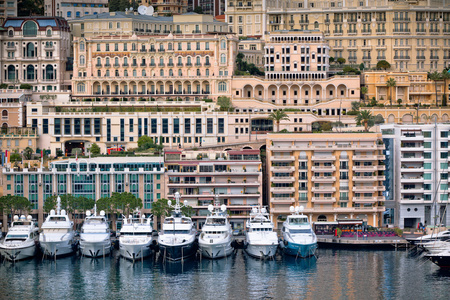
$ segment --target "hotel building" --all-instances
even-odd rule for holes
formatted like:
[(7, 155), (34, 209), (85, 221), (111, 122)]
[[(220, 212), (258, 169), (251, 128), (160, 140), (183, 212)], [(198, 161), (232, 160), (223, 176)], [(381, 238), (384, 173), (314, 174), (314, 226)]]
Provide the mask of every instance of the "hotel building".
[(349, 64), (364, 64), (366, 68), (374, 68), (379, 60), (387, 60), (395, 70), (407, 71), (432, 70), (441, 70), (450, 64), (450, 39), (448, 35), (450, 31), (450, 3), (443, 0), (437, 1), (418, 0), (414, 1), (391, 1), (387, 0), (361, 1), (298, 0), (294, 1), (263, 0), (236, 1), (227, 1), (226, 15), (230, 32), (234, 32), (239, 36), (255, 37), (279, 30), (319, 30), (323, 32), (332, 49), (330, 56), (337, 58), (344, 57)]
[(389, 154), (392, 165), (390, 166), (393, 183), (388, 191), (393, 196), (394, 204), (394, 224), (402, 228), (417, 228), (418, 224), (434, 225), (441, 224), (447, 227), (450, 223), (450, 215), (447, 210), (449, 195), (448, 181), (449, 176), (448, 151), (450, 124), (436, 124), (416, 124), (412, 125), (388, 124), (380, 126), (382, 134), (384, 140), (389, 140), (392, 145), (392, 150)]
[[(129, 192), (142, 199), (143, 203), (143, 213), (147, 214), (151, 212), (152, 202), (165, 196), (164, 173), (164, 161), (162, 157), (107, 157), (98, 157), (90, 159), (74, 159), (51, 162), (49, 168), (42, 167), (18, 169), (5, 166), (2, 171), (3, 181), (3, 195), (12, 194), (26, 197), (32, 204), (31, 214), (37, 219), (40, 226), (44, 220), (43, 205), (48, 196), (70, 194), (76, 197), (81, 196), (96, 200), (102, 197), (110, 197), (113, 192)], [(7, 220), (5, 214), (2, 220)]]
[(70, 29), (66, 20), (60, 17), (18, 17), (14, 18), (8, 18), (2, 26), (5, 30), (1, 38), (1, 83), (8, 84), (9, 88), (19, 88), (20, 84), (31, 84), (33, 92), (58, 92), (69, 90), (71, 86), (68, 58), (70, 55)]
[(361, 219), (369, 225), (377, 227), (381, 225), (382, 214), (385, 210), (384, 204), (385, 198), (383, 194), (385, 188), (383, 184), (385, 167), (383, 162), (385, 158), (382, 152), (384, 148), (381, 133), (319, 133), (281, 134), (268, 134), (267, 143), (267, 176), (270, 210), (274, 221), (279, 228), (286, 215), (290, 214), (289, 206), (304, 206), (304, 213), (309, 216), (311, 222), (322, 221), (335, 221), (339, 219)]
[(82, 17), (86, 15), (94, 15), (107, 12), (109, 11), (108, 4), (108, 0), (97, 0), (93, 1), (89, 0), (44, 0), (44, 16), (53, 16), (62, 17), (69, 20)]
[(176, 192), (180, 193), (182, 200), (187, 200), (189, 205), (195, 209), (196, 213), (193, 217), (200, 229), (209, 213), (207, 206), (214, 203), (217, 196), (221, 204), (226, 204), (232, 228), (244, 228), (252, 206), (262, 205), (262, 171), (259, 150), (200, 151), (166, 150), (165, 155), (167, 197), (172, 200)]
[[(170, 98), (179, 98), (185, 101), (207, 98), (215, 100), (220, 95), (230, 95), (231, 87), (231, 80), (234, 70), (237, 40), (235, 35), (220, 32), (221, 28), (226, 29), (224, 23), (213, 21), (212, 16), (202, 15), (182, 15), (170, 17), (155, 17), (119, 13), (98, 15), (93, 25), (93, 16), (71, 22), (73, 27), (80, 24), (88, 31), (84, 36), (74, 38), (74, 57), (73, 98), (95, 98), (108, 99), (120, 97), (126, 97), (132, 100), (140, 98), (162, 100)], [(131, 32), (126, 31), (119, 34), (109, 35), (108, 30), (99, 30), (95, 36), (91, 34), (91, 25), (102, 28), (109, 23), (111, 27), (128, 28)], [(133, 32), (135, 28), (142, 34), (137, 35)]]

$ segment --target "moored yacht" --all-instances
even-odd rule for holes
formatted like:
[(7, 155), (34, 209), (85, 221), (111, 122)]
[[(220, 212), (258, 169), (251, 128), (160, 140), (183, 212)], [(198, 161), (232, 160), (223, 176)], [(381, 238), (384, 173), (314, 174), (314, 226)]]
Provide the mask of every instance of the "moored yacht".
[(450, 268), (450, 247), (448, 246), (436, 253), (433, 253), (425, 255), (427, 257), (434, 263), (440, 267), (443, 268)]
[(219, 209), (214, 210), (213, 205), (209, 205), (208, 209), (211, 213), (206, 219), (206, 221), (202, 228), (202, 232), (199, 237), (198, 242), (202, 256), (209, 258), (221, 258), (230, 255), (233, 251), (233, 247), (231, 246), (232, 240), (232, 230), (226, 214), (226, 206), (222, 205)]
[[(162, 230), (158, 237), (158, 242), (160, 250), (160, 254), (163, 258), (163, 260), (167, 259), (171, 261), (178, 261), (183, 260), (195, 254), (197, 249), (196, 236), (196, 230), (191, 218), (183, 215), (181, 211), (182, 205), (180, 205), (180, 197), (179, 192), (175, 193), (176, 204), (172, 207), (170, 199), (168, 202), (169, 206), (174, 208), (171, 216), (166, 218), (165, 219), (162, 225)], [(185, 206), (187, 206), (185, 202)]]
[(253, 207), (251, 212), (249, 221), (247, 223), (247, 230), (245, 233), (245, 240), (244, 247), (247, 253), (251, 256), (258, 258), (264, 258), (264, 259), (272, 257), (276, 254), (276, 252), (278, 245), (277, 233), (273, 231), (274, 226), (270, 219), (268, 214), (265, 208)]
[(45, 221), (41, 226), (42, 232), (40, 233), (39, 240), (42, 251), (44, 255), (56, 258), (57, 256), (61, 256), (73, 254), (76, 249), (77, 243), (75, 239), (75, 232), (73, 228), (74, 223), (69, 218), (65, 210), (60, 210), (61, 202), (60, 198), (58, 195), (57, 204), (57, 211), (51, 210)]
[(12, 223), (4, 240), (0, 244), (0, 254), (6, 259), (12, 261), (16, 261), (34, 257), (36, 253), (37, 246), (39, 235), (38, 228), (32, 220), (32, 216), (25, 217), (23, 214), (19, 219), (19, 216), (15, 215)]
[(436, 240), (443, 240), (441, 241), (449, 240), (450, 238), (450, 230), (447, 230), (439, 232), (434, 232), (431, 234), (418, 237), (409, 238), (405, 239), (412, 244), (415, 244), (428, 242)]
[(140, 217), (133, 218), (130, 214), (129, 218), (123, 217), (123, 222), (122, 227), (120, 231), (119, 243), (120, 255), (127, 259), (133, 260), (133, 262), (137, 259), (142, 259), (151, 255), (152, 251), (152, 229), (153, 231), (151, 220), (152, 216), (150, 215), (146, 218), (145, 214)]
[(315, 252), (317, 248), (317, 238), (308, 220), (308, 216), (298, 214), (304, 210), (303, 206), (295, 207), (291, 206), (290, 209), (293, 215), (288, 216), (286, 220), (283, 224), (282, 233), (283, 238), (280, 242), (280, 246), (284, 253), (298, 257), (307, 257), (315, 255)]
[(91, 257), (99, 257), (109, 255), (111, 251), (111, 241), (109, 225), (106, 219), (104, 210), (100, 211), (100, 215), (96, 215), (96, 207), (94, 207), (94, 213), (95, 214), (91, 215), (91, 211), (86, 211), (86, 217), (84, 222), (81, 228), (80, 239), (80, 249), (81, 255)]

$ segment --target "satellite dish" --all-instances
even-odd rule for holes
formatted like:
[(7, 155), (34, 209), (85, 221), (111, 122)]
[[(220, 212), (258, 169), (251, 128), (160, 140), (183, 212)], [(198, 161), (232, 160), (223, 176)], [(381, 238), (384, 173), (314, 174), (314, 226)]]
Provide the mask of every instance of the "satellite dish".
[(289, 210), (290, 208), (290, 212), (294, 212), (294, 206), (290, 206)]
[(214, 208), (213, 205), (209, 204), (211, 205), (208, 205), (208, 209), (211, 213), (212, 212)]
[(55, 215), (55, 210), (52, 209), (50, 212), (50, 215)]
[(168, 200), (168, 206), (171, 206), (172, 203), (171, 200)]
[(138, 7), (138, 13), (141, 15), (146, 15), (147, 13), (147, 7), (143, 5), (142, 5)]
[(90, 217), (89, 216), (91, 215), (91, 211), (89, 210), (86, 211), (86, 216)]
[(32, 221), (32, 216), (30, 215), (28, 215), (27, 218), (28, 221)]
[(299, 209), (300, 212), (304, 211), (304, 206), (300, 206)]
[(19, 220), (19, 216), (18, 215), (14, 215), (13, 219), (15, 220), (13, 221), (18, 221)]
[(146, 15), (152, 16), (154, 14), (154, 10), (153, 6), (149, 6), (148, 8), (147, 6), (147, 10)]
[(64, 210), (61, 210), (61, 215), (66, 215), (66, 210), (62, 209)]
[(133, 7), (131, 7), (127, 10), (131, 12), (133, 11)]
[(100, 213), (101, 216), (105, 216), (105, 211), (103, 210), (101, 210)]

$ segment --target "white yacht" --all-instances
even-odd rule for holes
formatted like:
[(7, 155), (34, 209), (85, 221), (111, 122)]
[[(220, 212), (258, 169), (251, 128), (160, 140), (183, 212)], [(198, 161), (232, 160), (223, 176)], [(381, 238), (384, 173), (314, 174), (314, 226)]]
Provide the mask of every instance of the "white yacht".
[(221, 258), (230, 255), (233, 251), (233, 247), (231, 246), (232, 240), (232, 230), (226, 214), (226, 206), (224, 205), (214, 211), (214, 206), (209, 204), (208, 209), (211, 213), (206, 219), (206, 221), (202, 228), (202, 232), (199, 237), (198, 242), (202, 256), (209, 258)]
[(280, 242), (280, 246), (284, 253), (302, 258), (315, 255), (315, 252), (317, 248), (317, 238), (308, 220), (308, 216), (298, 214), (303, 211), (304, 207), (302, 206), (298, 207), (291, 206), (290, 210), (292, 213), (283, 224), (282, 233), (283, 240)]
[(91, 211), (86, 211), (86, 218), (81, 228), (80, 239), (80, 251), (82, 256), (94, 257), (100, 257), (105, 256), (110, 254), (111, 250), (111, 239), (109, 225), (105, 216), (105, 212), (102, 210), (98, 216), (96, 213), (96, 207), (94, 207), (94, 213), (95, 214), (91, 215)]
[(39, 239), (40, 245), (44, 256), (48, 256), (56, 258), (57, 256), (61, 256), (73, 254), (76, 249), (77, 243), (75, 239), (75, 232), (73, 228), (74, 223), (69, 218), (65, 210), (60, 210), (61, 200), (58, 196), (57, 203), (57, 211), (52, 210), (41, 227), (42, 231), (40, 234)]
[(264, 258), (264, 259), (272, 257), (276, 254), (276, 252), (278, 245), (278, 240), (276, 232), (273, 231), (274, 226), (270, 219), (268, 214), (265, 208), (253, 207), (251, 212), (249, 221), (247, 223), (247, 230), (245, 233), (245, 239), (244, 248), (249, 255), (258, 258)]
[(30, 215), (26, 217), (24, 215), (20, 216), (15, 215), (12, 223), (4, 240), (0, 244), (0, 254), (8, 260), (12, 261), (16, 261), (30, 258), (35, 256), (39, 237), (39, 229), (35, 225)]
[[(181, 211), (182, 206), (180, 204), (180, 197), (179, 192), (175, 193), (176, 203), (173, 207), (170, 202), (172, 201), (168, 200), (169, 206), (174, 208), (171, 216), (166, 218), (165, 219), (162, 225), (162, 230), (158, 237), (158, 242), (160, 250), (160, 254), (164, 260), (167, 259), (173, 261), (179, 261), (194, 255), (197, 251), (196, 234), (196, 230), (191, 218), (184, 216)], [(184, 207), (187, 206), (185, 201)]]
[(431, 234), (418, 237), (409, 238), (405, 239), (412, 244), (415, 244), (428, 242), (436, 240), (440, 240), (444, 241), (450, 239), (450, 230), (446, 230), (444, 231), (438, 232), (434, 232)]
[(123, 222), (122, 227), (120, 231), (119, 242), (120, 255), (127, 259), (133, 260), (133, 262), (137, 259), (142, 259), (151, 255), (152, 251), (151, 247), (152, 245), (152, 229), (153, 231), (151, 220), (152, 218), (150, 214), (147, 218), (144, 214), (140, 218), (138, 217), (133, 218), (130, 214), (129, 218), (123, 217)]

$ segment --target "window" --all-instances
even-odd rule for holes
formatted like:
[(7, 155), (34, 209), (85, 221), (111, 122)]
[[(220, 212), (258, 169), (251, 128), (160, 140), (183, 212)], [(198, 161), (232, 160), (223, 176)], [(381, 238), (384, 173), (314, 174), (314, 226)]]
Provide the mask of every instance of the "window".
[(226, 62), (226, 55), (225, 54), (221, 54), (220, 58), (220, 62), (221, 64), (225, 64)]
[(226, 92), (227, 90), (227, 83), (225, 82), (219, 82), (219, 91), (222, 92)]
[(424, 131), (423, 134), (424, 138), (431, 138), (431, 131)]
[(424, 169), (429, 170), (431, 169), (431, 165), (433, 164), (430, 163), (424, 163)]

